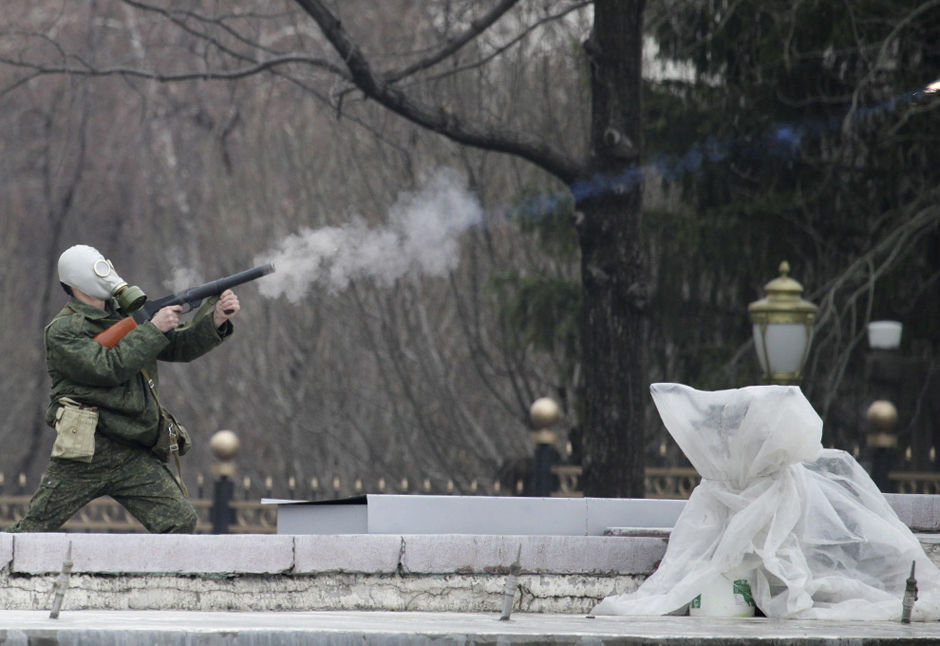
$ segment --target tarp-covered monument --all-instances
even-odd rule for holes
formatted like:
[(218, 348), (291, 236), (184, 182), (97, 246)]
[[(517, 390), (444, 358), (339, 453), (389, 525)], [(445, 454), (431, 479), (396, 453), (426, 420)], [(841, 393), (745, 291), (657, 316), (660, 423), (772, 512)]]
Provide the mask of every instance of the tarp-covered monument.
[(905, 583), (915, 562), (919, 594), (912, 618), (916, 620), (940, 620), (940, 571), (927, 557), (917, 538), (899, 519), (864, 469), (846, 452), (821, 447), (822, 420), (797, 386), (755, 386), (723, 391), (700, 391), (681, 384), (659, 383), (651, 385), (652, 397), (665, 426), (702, 478), (672, 531), (665, 555), (658, 569), (635, 592), (609, 596), (594, 608), (593, 614), (634, 615), (681, 614), (722, 576), (746, 577), (755, 606), (768, 617), (870, 620), (899, 620)]

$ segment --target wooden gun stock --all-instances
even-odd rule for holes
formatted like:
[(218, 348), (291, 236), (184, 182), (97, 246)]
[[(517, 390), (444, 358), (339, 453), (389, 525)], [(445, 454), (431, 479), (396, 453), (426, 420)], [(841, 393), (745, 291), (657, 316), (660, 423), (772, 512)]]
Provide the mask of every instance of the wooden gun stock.
[(94, 336), (95, 340), (104, 347), (111, 348), (115, 347), (120, 340), (129, 332), (137, 326), (137, 323), (131, 315), (121, 320)]

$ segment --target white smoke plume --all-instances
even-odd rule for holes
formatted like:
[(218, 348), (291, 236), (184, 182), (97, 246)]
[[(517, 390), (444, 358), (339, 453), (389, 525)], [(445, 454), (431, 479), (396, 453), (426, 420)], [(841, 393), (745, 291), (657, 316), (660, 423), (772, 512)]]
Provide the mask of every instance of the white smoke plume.
[(183, 263), (184, 254), (181, 248), (177, 247), (171, 247), (166, 253), (166, 266), (171, 268), (170, 273), (163, 281), (163, 287), (169, 294), (173, 294), (181, 292), (191, 287), (199, 285), (205, 282), (202, 274), (195, 269), (187, 266)]
[(359, 218), (339, 227), (305, 228), (281, 241), (276, 250), (255, 257), (255, 265), (273, 261), (277, 271), (258, 283), (261, 293), (272, 298), (284, 295), (292, 302), (297, 303), (315, 283), (333, 292), (344, 290), (352, 279), (370, 278), (388, 285), (407, 274), (442, 276), (456, 267), (459, 259), (457, 238), (466, 229), (482, 221), (482, 209), (476, 197), (467, 190), (456, 171), (444, 170), (430, 177), (415, 193), (402, 193), (389, 211), (387, 224), (382, 227), (369, 227)]

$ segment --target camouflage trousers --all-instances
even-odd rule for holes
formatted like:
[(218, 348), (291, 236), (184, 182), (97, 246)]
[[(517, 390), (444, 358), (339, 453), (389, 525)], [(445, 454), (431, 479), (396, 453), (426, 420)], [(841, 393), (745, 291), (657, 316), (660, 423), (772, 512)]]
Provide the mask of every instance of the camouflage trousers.
[(147, 450), (118, 443), (98, 433), (95, 437), (95, 452), (91, 463), (55, 458), (50, 459), (46, 473), (31, 500), (24, 518), (4, 531), (14, 532), (48, 532), (57, 530), (82, 507), (95, 498), (107, 495), (112, 497), (152, 533), (194, 533), (197, 520), (196, 514), (168, 467)]

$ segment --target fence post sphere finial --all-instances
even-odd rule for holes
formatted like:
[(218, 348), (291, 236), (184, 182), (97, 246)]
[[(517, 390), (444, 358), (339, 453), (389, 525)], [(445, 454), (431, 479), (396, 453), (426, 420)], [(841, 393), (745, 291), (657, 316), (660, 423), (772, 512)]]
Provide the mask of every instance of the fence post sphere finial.
[(220, 430), (213, 434), (210, 440), (210, 448), (217, 459), (222, 460), (231, 460), (237, 453), (239, 446), (239, 441), (237, 436), (232, 430)]
[(546, 397), (542, 397), (535, 400), (530, 408), (530, 418), (535, 429), (546, 429), (557, 423), (561, 417), (560, 409), (557, 403), (553, 399)]
[(873, 428), (879, 431), (886, 432), (890, 432), (896, 424), (898, 419), (898, 412), (893, 403), (887, 400), (875, 400), (869, 407), (866, 412), (866, 418)]
[(238, 451), (239, 445), (239, 441), (237, 436), (232, 430), (220, 430), (213, 434), (210, 439), (209, 446), (213, 454), (219, 462), (211, 468), (216, 475), (229, 476), (234, 475), (235, 467), (233, 460)]

